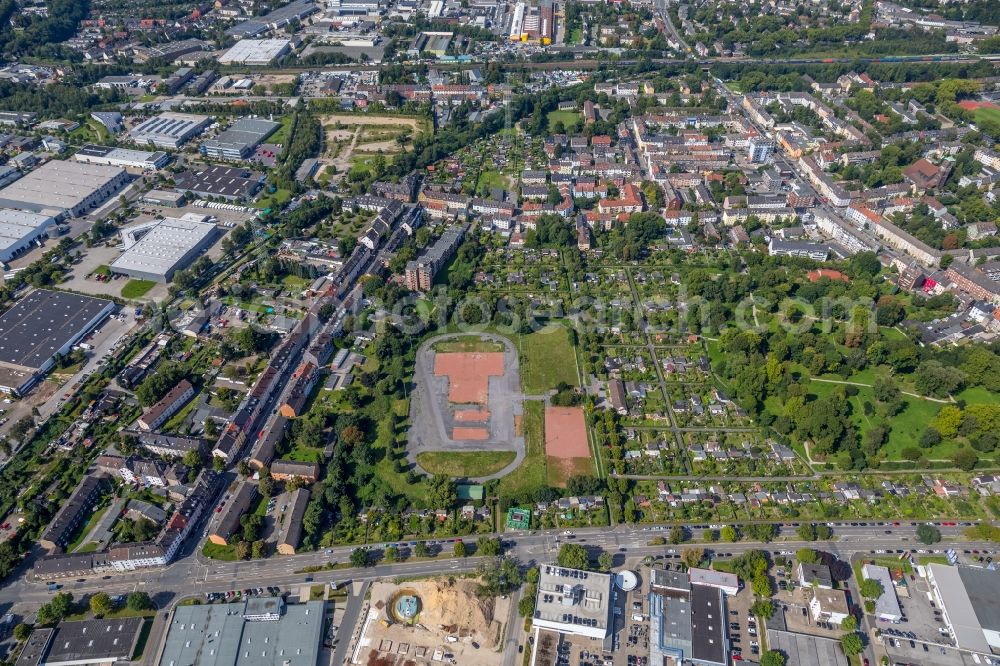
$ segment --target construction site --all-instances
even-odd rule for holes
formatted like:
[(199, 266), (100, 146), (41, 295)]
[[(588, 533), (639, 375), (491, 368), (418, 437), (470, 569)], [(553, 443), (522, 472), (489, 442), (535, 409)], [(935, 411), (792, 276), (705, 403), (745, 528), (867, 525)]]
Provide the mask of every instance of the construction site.
[(364, 625), (353, 663), (369, 666), (430, 666), (434, 664), (452, 664), (462, 666), (492, 666), (501, 664), (502, 655), (499, 649), (505, 631), (503, 626), (510, 614), (510, 599), (477, 596), (478, 581), (469, 579), (440, 578), (421, 581), (408, 581), (403, 584), (375, 583), (370, 590), (371, 606)]

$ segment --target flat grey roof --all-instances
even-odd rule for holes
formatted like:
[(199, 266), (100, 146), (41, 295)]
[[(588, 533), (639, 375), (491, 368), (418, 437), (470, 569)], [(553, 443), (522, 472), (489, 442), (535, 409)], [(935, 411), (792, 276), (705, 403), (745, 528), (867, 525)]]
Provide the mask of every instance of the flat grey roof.
[(55, 209), (69, 210), (75, 207), (119, 176), (125, 173), (123, 169), (114, 166), (91, 164), (75, 161), (52, 160), (32, 171), (0, 191), (0, 201), (15, 207), (19, 204), (26, 204), (30, 207), (45, 207)]
[(837, 640), (780, 630), (768, 629), (768, 649), (783, 651), (787, 657), (786, 666), (848, 666), (848, 661)]
[(725, 665), (728, 659), (726, 616), (725, 604), (722, 590), (704, 585), (692, 585), (691, 596), (691, 629), (692, 657), (696, 660), (707, 663)]
[(40, 662), (55, 630), (50, 628), (36, 628), (31, 634), (16, 661), (14, 666), (37, 666)]
[(51, 642), (45, 661), (46, 666), (55, 666), (62, 664), (104, 663), (116, 660), (131, 660), (144, 620), (141, 616), (111, 620), (99, 619), (74, 622), (65, 622), (59, 625)]
[(233, 149), (254, 148), (281, 126), (279, 123), (263, 119), (245, 118), (239, 120), (214, 138), (202, 142), (203, 147), (211, 149)]
[(273, 666), (277, 665), (298, 666), (316, 666), (324, 623), (324, 601), (312, 601), (304, 604), (288, 605), (280, 619), (275, 621), (244, 621), (245, 604), (218, 604), (194, 606), (178, 606), (173, 613), (159, 666)]
[(58, 351), (75, 337), (106, 308), (112, 305), (111, 301), (69, 293), (38, 289), (29, 293), (0, 317), (0, 363), (38, 370)]
[(1000, 631), (1000, 575), (996, 571), (975, 567), (957, 567), (958, 575), (962, 582), (976, 612), (977, 617), (982, 628), (992, 631)]
[(142, 122), (131, 130), (130, 135), (138, 142), (144, 142), (150, 140), (157, 140), (165, 138), (174, 141), (181, 141), (208, 125), (210, 119), (205, 116), (170, 112), (166, 112)]
[(880, 582), (883, 588), (883, 593), (876, 601), (876, 614), (880, 616), (891, 616), (897, 618), (902, 617), (902, 612), (896, 594), (894, 585), (889, 571), (886, 567), (869, 564), (864, 564), (862, 571), (865, 578), (876, 580)]

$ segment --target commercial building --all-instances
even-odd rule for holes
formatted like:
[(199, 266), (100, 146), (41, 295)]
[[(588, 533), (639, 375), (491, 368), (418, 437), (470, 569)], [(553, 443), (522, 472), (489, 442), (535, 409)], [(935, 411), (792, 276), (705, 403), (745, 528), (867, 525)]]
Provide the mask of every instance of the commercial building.
[(277, 541), (277, 553), (291, 555), (295, 554), (302, 536), (302, 520), (309, 501), (310, 492), (304, 488), (300, 488), (291, 493), (291, 499), (288, 503), (288, 507), (281, 517)]
[(150, 190), (141, 197), (142, 202), (157, 206), (173, 208), (178, 208), (184, 205), (187, 199), (187, 194), (183, 192), (179, 192), (163, 190)]
[(263, 141), (280, 127), (280, 123), (258, 118), (245, 118), (237, 121), (227, 129), (214, 138), (202, 142), (200, 146), (200, 152), (210, 158), (233, 160), (247, 159)]
[(814, 666), (849, 666), (849, 661), (844, 654), (839, 640), (788, 631), (783, 629), (774, 629), (768, 626), (767, 631), (769, 648), (785, 654), (789, 665)]
[(534, 627), (551, 630), (567, 634), (605, 640), (609, 633), (612, 620), (612, 577), (606, 574), (569, 569), (553, 565), (541, 565), (535, 607), (532, 623)]
[(169, 163), (170, 159), (169, 155), (161, 150), (154, 152), (87, 144), (74, 154), (73, 159), (79, 162), (128, 168), (141, 169), (145, 171), (155, 171), (161, 169)]
[(87, 164), (74, 161), (51, 160), (0, 191), (0, 206), (41, 213), (52, 213), (75, 217), (80, 217), (102, 204), (126, 186), (131, 179), (125, 170), (117, 167)]
[(889, 571), (886, 567), (869, 564), (865, 564), (862, 569), (863, 578), (879, 581), (883, 589), (882, 594), (876, 599), (875, 614), (878, 619), (889, 622), (898, 622), (902, 617), (902, 611), (896, 593), (894, 584)]
[(412, 291), (430, 291), (436, 274), (454, 254), (461, 242), (469, 225), (449, 227), (442, 235), (422, 256), (415, 260), (407, 263), (404, 276), (406, 287)]
[(81, 482), (55, 515), (39, 539), (39, 545), (51, 553), (59, 551), (71, 541), (77, 528), (90, 514), (93, 508), (99, 500), (106, 485), (104, 477), (87, 475)]
[(256, 597), (237, 604), (212, 604), (176, 607), (171, 616), (159, 666), (258, 666), (271, 665), (294, 666), (316, 666), (321, 648), (325, 617), (324, 601), (312, 601), (302, 604), (287, 605), (280, 597)]
[(849, 608), (845, 592), (840, 590), (818, 588), (813, 590), (809, 605), (813, 621), (826, 621), (838, 626), (849, 616)]
[(214, 529), (209, 536), (210, 541), (218, 545), (227, 545), (230, 538), (241, 529), (240, 517), (247, 512), (257, 496), (257, 484), (246, 480), (232, 495), (228, 505), (224, 509)]
[(735, 596), (739, 590), (739, 579), (736, 574), (709, 569), (697, 568), (690, 568), (688, 572), (691, 584), (715, 588), (720, 590), (730, 596)]
[(230, 64), (264, 66), (288, 53), (290, 49), (290, 41), (281, 39), (243, 39), (238, 42), (225, 53), (218, 58), (219, 64), (232, 65)]
[(11, 209), (3, 208), (0, 211), (0, 262), (8, 262), (26, 252), (40, 239), (46, 236), (50, 227), (57, 223), (53, 216)]
[(137, 420), (138, 426), (144, 430), (150, 431), (154, 430), (164, 423), (195, 395), (194, 386), (184, 378)]
[(829, 567), (822, 564), (814, 564), (800, 563), (796, 571), (799, 585), (804, 588), (809, 588), (813, 587), (825, 589), (833, 589), (833, 584), (832, 575)]
[(649, 601), (649, 644), (651, 664), (690, 663), (705, 666), (724, 666), (728, 661), (729, 649), (726, 624), (725, 593), (719, 587), (698, 583), (685, 572), (652, 569), (651, 574)]
[(38, 663), (48, 666), (80, 666), (88, 664), (105, 664), (130, 661), (137, 646), (145, 618), (134, 617), (117, 619), (99, 619), (62, 623), (56, 628)]
[(927, 568), (927, 577), (934, 597), (941, 609), (944, 620), (959, 648), (989, 654), (994, 650), (1000, 649), (1000, 573), (983, 568), (962, 566), (956, 567), (930, 563)]
[(67, 354), (75, 344), (89, 333), (116, 308), (112, 301), (69, 293), (38, 289), (29, 293), (0, 317), (0, 391), (22, 395), (53, 367), (57, 356)]
[(146, 145), (150, 144), (162, 148), (177, 149), (193, 137), (199, 134), (211, 124), (211, 118), (205, 116), (171, 112), (165, 112), (155, 117), (147, 119), (134, 127), (129, 133), (132, 138), (137, 144)]
[(221, 234), (219, 227), (204, 216), (189, 213), (179, 218), (166, 218), (128, 227), (120, 231), (125, 250), (109, 267), (113, 273), (160, 282), (169, 282), (176, 271), (185, 268), (201, 253), (211, 246)]
[(219, 166), (213, 166), (205, 170), (197, 173), (188, 171), (175, 175), (175, 186), (177, 190), (189, 192), (202, 197), (219, 198), (231, 201), (246, 201), (252, 198), (263, 186), (264, 174), (247, 169)]

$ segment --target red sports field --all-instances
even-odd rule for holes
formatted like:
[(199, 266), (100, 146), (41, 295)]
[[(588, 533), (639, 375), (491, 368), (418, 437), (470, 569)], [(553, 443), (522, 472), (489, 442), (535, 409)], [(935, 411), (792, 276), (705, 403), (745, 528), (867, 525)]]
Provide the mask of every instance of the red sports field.
[(971, 111), (975, 111), (982, 108), (995, 109), (1000, 109), (1000, 106), (992, 102), (981, 102), (970, 100), (964, 100), (958, 103), (958, 106), (964, 110)]
[(583, 409), (579, 407), (547, 407), (545, 413), (545, 446), (548, 484), (563, 487), (570, 476), (592, 473), (590, 452)]
[(447, 376), (449, 381), (448, 400), (454, 404), (487, 404), (489, 377), (504, 375), (504, 354), (500, 352), (449, 352), (436, 354), (434, 362), (434, 376)]
[(489, 437), (489, 432), (486, 428), (472, 427), (454, 427), (452, 433), (452, 438), (455, 440), (487, 440)]
[(489, 421), (490, 414), (489, 410), (463, 410), (454, 412), (454, 421), (457, 423), (477, 423)]

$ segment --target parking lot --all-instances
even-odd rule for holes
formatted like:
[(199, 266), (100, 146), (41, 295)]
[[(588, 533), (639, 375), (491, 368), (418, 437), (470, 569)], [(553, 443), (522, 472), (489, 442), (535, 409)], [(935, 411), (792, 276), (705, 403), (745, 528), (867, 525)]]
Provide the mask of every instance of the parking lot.
[(736, 596), (727, 596), (726, 599), (729, 634), (733, 654), (741, 656), (744, 661), (757, 661), (759, 657), (759, 633), (762, 628), (751, 614), (750, 609), (754, 602), (754, 595), (749, 587), (743, 586)]

